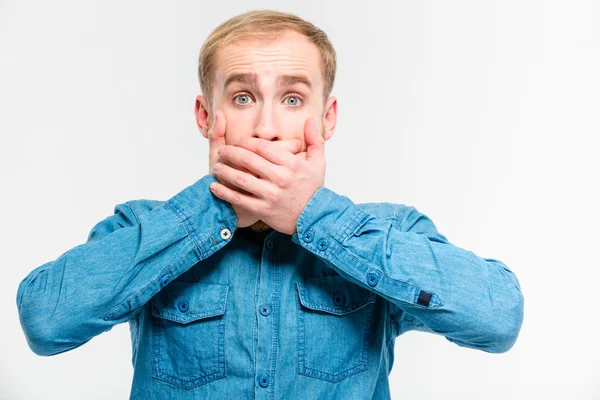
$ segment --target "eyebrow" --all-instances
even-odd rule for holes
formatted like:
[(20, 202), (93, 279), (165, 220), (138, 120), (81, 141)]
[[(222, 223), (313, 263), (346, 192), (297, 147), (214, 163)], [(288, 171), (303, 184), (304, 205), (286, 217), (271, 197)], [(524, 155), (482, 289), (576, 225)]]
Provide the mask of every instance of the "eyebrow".
[[(310, 80), (306, 76), (302, 75), (279, 75), (277, 82), (278, 87), (293, 86), (297, 84), (302, 84), (306, 86), (309, 90), (312, 90), (312, 85)], [(231, 83), (237, 82), (249, 85), (254, 87), (258, 87), (258, 76), (254, 73), (235, 73), (228, 76), (225, 82), (224, 86), (225, 90)]]

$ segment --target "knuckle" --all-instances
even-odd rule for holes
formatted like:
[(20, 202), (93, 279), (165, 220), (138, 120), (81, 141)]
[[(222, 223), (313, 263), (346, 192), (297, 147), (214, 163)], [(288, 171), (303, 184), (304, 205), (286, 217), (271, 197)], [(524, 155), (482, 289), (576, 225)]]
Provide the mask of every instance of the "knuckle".
[(248, 166), (251, 164), (253, 157), (253, 155), (248, 153), (243, 155), (242, 155), (241, 159), (242, 165), (247, 166)]
[(276, 177), (277, 185), (281, 188), (288, 188), (290, 183), (288, 179), (286, 177), (277, 175), (279, 176)]
[(236, 174), (235, 178), (235, 182), (239, 185), (237, 186), (246, 186), (247, 182), (247, 178), (245, 175), (241, 174)]
[(289, 161), (289, 166), (293, 171), (297, 171), (298, 169), (298, 167), (299, 161), (297, 157), (295, 157)]
[[(278, 196), (278, 192), (276, 189), (272, 189), (268, 191), (267, 196), (268, 199), (270, 203), (274, 203), (277, 202)], [(270, 207), (269, 205), (268, 207)]]

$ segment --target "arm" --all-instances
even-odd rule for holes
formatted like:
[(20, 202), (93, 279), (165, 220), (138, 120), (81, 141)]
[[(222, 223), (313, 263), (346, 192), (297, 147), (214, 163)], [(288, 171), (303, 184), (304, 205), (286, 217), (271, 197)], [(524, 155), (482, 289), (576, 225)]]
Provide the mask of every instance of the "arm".
[(514, 274), (499, 260), (479, 257), (472, 252), (452, 245), (445, 236), (439, 233), (431, 220), (412, 206), (396, 205), (392, 220), (376, 217), (364, 211), (349, 199), (321, 186), (314, 194), (297, 221), (297, 231), (292, 240), (319, 257), (346, 279), (372, 291), (387, 300), (391, 318), (400, 324), (398, 334), (413, 329), (439, 334), (460, 346), (496, 353), (508, 351), (515, 343), (523, 321), (524, 301), (519, 282)]
[[(46, 263), (31, 271), (19, 284), (16, 299), (21, 324), (29, 346), (35, 354), (47, 356), (57, 354), (79, 347), (97, 335), (137, 316), (145, 304), (164, 286), (198, 262), (209, 257), (228, 243), (236, 228), (237, 218), (230, 204), (213, 196), (207, 186), (217, 179), (209, 173), (165, 202), (142, 200), (118, 204), (114, 209), (114, 214), (97, 223), (90, 232), (86, 242), (67, 251), (55, 260)], [(144, 208), (136, 215), (130, 206), (133, 202)], [(231, 230), (229, 237), (220, 237), (223, 228)]]

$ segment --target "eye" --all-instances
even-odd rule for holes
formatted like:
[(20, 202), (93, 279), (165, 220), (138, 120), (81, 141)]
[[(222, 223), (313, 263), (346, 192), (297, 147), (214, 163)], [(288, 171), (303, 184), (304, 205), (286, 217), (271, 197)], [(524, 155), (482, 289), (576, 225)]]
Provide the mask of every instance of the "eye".
[[(242, 94), (235, 96), (233, 101), (237, 104), (244, 105), (249, 104), (250, 100), (251, 102), (251, 97), (247, 94)], [(237, 99), (239, 99), (239, 103), (238, 101), (235, 101)]]
[(291, 106), (292, 107), (296, 107), (303, 101), (300, 97), (296, 95), (294, 95), (287, 97), (285, 100), (287, 105)]

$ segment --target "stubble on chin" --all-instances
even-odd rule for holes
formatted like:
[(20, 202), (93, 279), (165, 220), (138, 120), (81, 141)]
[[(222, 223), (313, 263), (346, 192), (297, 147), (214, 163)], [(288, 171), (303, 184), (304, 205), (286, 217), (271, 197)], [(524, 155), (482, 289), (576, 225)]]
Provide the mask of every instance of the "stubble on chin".
[(255, 232), (266, 232), (271, 231), (274, 229), (261, 220), (259, 220), (250, 226), (251, 230)]

